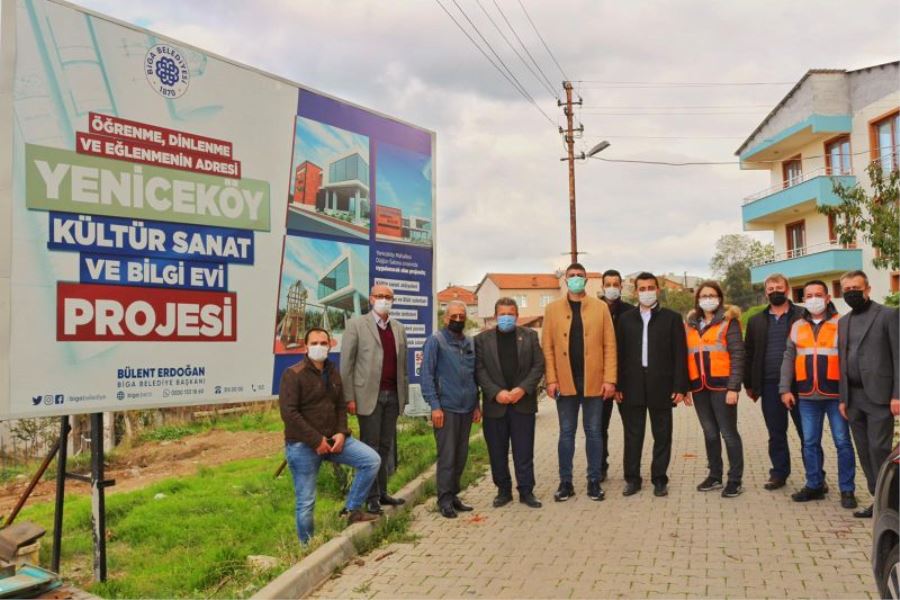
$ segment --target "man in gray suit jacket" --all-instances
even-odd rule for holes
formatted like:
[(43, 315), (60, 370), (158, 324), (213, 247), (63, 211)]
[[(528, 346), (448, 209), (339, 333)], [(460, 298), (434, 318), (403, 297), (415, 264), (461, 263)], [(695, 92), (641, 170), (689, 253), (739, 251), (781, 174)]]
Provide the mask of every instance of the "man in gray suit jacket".
[(536, 332), (516, 325), (518, 314), (516, 302), (511, 298), (500, 298), (495, 305), (496, 328), (484, 331), (475, 338), (476, 360), (476, 379), (482, 390), (483, 402), (483, 431), (488, 448), (493, 480), (498, 489), (498, 494), (492, 503), (495, 508), (512, 502), (512, 483), (508, 462), (509, 450), (511, 441), (519, 501), (533, 508), (541, 508), (541, 503), (532, 492), (535, 484), (533, 458), (537, 404), (537, 387), (543, 375), (544, 359)]
[(348, 322), (342, 338), (340, 370), (348, 413), (358, 415), (361, 441), (376, 451), (381, 458), (380, 471), (369, 492), (365, 510), (376, 515), (382, 512), (381, 505), (401, 505), (405, 500), (391, 497), (387, 491), (388, 467), (396, 439), (396, 423), (408, 400), (407, 345), (404, 325), (389, 317), (394, 295), (390, 287), (376, 284), (371, 290), (369, 300), (371, 309), (369, 313), (352, 319)]
[[(859, 459), (864, 471), (870, 493), (874, 495), (878, 471), (891, 452), (895, 416), (900, 414), (900, 373), (898, 369), (898, 312), (871, 300), (868, 278), (863, 271), (851, 271), (841, 277), (842, 296), (853, 311), (839, 319), (838, 329), (840, 365), (840, 411), (849, 421)], [(872, 518), (872, 505), (853, 514), (857, 517)]]

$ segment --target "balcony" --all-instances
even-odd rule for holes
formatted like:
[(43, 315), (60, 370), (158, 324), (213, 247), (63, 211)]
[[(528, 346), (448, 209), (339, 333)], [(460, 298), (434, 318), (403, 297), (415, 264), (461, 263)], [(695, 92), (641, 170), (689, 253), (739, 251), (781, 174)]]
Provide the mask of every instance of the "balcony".
[(843, 273), (851, 270), (862, 269), (863, 265), (862, 250), (857, 248), (846, 248), (836, 242), (827, 242), (796, 249), (774, 256), (773, 260), (751, 268), (751, 281), (755, 284), (761, 283), (770, 275), (774, 273), (780, 273), (791, 279), (801, 279), (822, 276), (831, 273)]
[(742, 207), (742, 217), (745, 231), (768, 230), (790, 218), (798, 214), (811, 211), (818, 206), (840, 204), (840, 198), (832, 191), (835, 180), (846, 186), (856, 185), (856, 177), (850, 173), (831, 175), (829, 169), (823, 167), (778, 185), (760, 191), (745, 198)]
[(803, 146), (822, 141), (841, 133), (850, 133), (852, 129), (852, 117), (848, 115), (826, 115), (813, 113), (791, 126), (765, 138), (759, 140), (751, 138), (754, 142), (752, 146), (742, 149), (739, 156), (743, 168), (768, 168), (767, 161), (778, 161), (799, 151)]

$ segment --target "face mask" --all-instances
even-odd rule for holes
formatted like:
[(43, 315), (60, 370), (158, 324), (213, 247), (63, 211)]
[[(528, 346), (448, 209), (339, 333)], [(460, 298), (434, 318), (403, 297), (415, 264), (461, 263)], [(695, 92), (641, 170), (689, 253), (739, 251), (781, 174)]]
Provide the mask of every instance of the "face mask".
[(620, 288), (612, 287), (604, 288), (604, 297), (611, 302), (616, 300), (620, 298), (621, 294)]
[(515, 315), (501, 315), (497, 317), (497, 326), (500, 331), (505, 333), (513, 331), (515, 328), (517, 319)]
[(652, 307), (657, 301), (657, 291), (645, 291), (643, 292), (639, 292), (639, 296), (638, 294), (640, 304), (646, 307)]
[(817, 297), (813, 297), (805, 300), (804, 304), (806, 308), (811, 314), (816, 315), (820, 314), (824, 312), (826, 307), (826, 303), (824, 298)]
[(313, 361), (320, 362), (326, 360), (328, 356), (329, 352), (328, 346), (318, 345), (314, 345), (307, 348), (307, 355), (309, 359)]
[(705, 311), (712, 312), (718, 308), (720, 303), (718, 299), (714, 298), (708, 299), (700, 299), (699, 304), (700, 308)]
[(457, 334), (462, 333), (465, 327), (465, 321), (456, 321), (450, 320), (447, 327), (450, 331)]
[(374, 311), (380, 315), (388, 315), (392, 307), (392, 301), (385, 299), (376, 299), (373, 305)]
[(580, 294), (584, 292), (585, 287), (586, 283), (586, 278), (579, 276), (572, 276), (567, 279), (567, 286), (570, 292), (574, 294)]
[(852, 309), (857, 310), (865, 306), (867, 300), (861, 290), (850, 290), (843, 293), (843, 297), (845, 301)]
[(784, 292), (776, 291), (768, 295), (768, 298), (771, 305), (776, 306), (780, 306), (784, 304), (787, 300), (787, 296)]

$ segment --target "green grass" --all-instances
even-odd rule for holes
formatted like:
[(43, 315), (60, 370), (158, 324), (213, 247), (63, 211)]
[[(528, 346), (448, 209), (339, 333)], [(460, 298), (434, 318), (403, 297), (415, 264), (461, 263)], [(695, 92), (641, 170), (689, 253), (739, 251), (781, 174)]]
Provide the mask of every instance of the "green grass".
[[(86, 586), (91, 593), (110, 598), (163, 597), (247, 597), (344, 528), (345, 522), (338, 514), (344, 503), (343, 484), (328, 465), (324, 465), (319, 475), (315, 514), (316, 536), (308, 548), (302, 548), (297, 541), (294, 523), (294, 494), (289, 471), (276, 481), (272, 476), (283, 457), (280, 453), (269, 458), (241, 460), (211, 468), (201, 468), (197, 475), (161, 481), (141, 490), (110, 494), (107, 498), (108, 555), (109, 581), (90, 585), (91, 567), (90, 498), (86, 496), (67, 495), (63, 535), (62, 575)], [(400, 467), (390, 481), (390, 490), (399, 489), (435, 461), (435, 445), (432, 430), (423, 423), (403, 418), (398, 443)], [(40, 560), (49, 562), (53, 509), (52, 502), (26, 508), (19, 520), (33, 520), (48, 529)], [(253, 573), (244, 562), (251, 553), (277, 556), (280, 565), (266, 573)], [(409, 523), (402, 516), (384, 523), (377, 539), (401, 540)], [(245, 415), (232, 421), (230, 426), (240, 429), (253, 426), (268, 429), (271, 420), (264, 416)]]

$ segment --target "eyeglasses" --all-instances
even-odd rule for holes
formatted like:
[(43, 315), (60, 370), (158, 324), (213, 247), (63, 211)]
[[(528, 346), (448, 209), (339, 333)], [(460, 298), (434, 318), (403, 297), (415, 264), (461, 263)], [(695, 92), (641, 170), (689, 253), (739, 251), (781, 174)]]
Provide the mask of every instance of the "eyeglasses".
[(394, 296), (391, 294), (387, 294), (381, 293), (383, 294), (373, 294), (372, 297), (376, 299), (393, 300)]
[(703, 295), (699, 296), (699, 299), (703, 300), (704, 299), (717, 299), (719, 298), (718, 295), (714, 295)]
[(462, 314), (464, 315), (451, 315), (448, 317), (450, 321), (464, 322), (466, 319), (466, 315)]

